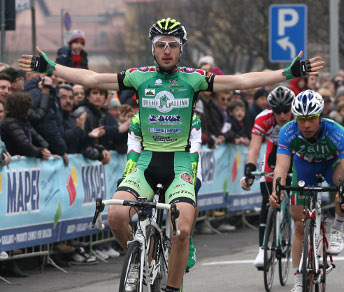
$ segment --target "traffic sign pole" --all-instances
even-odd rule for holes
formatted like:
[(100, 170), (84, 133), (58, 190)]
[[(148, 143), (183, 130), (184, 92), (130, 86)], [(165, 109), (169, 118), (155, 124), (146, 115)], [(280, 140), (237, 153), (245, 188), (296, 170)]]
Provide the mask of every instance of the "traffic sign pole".
[(335, 77), (338, 73), (339, 69), (339, 14), (338, 16), (339, 10), (339, 1), (337, 0), (329, 0), (330, 2), (330, 68), (331, 78)]

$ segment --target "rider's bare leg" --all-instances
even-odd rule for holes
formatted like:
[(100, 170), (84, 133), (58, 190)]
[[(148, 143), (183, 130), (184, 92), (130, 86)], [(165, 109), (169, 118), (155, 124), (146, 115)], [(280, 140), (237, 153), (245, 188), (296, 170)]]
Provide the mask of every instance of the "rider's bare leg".
[(299, 267), (299, 265), (301, 257), (303, 242), (304, 236), (304, 225), (302, 221), (303, 218), (304, 220), (305, 214), (304, 216), (303, 211), (305, 207), (301, 205), (291, 205), (290, 208), (291, 217), (293, 218), (294, 222), (294, 232), (292, 244), (292, 259), (293, 267), (294, 269)]
[(172, 236), (172, 246), (169, 260), (168, 275), (168, 286), (177, 288), (180, 287), (184, 273), (187, 263), (189, 252), (189, 238), (192, 228), (194, 220), (195, 207), (188, 203), (181, 203), (183, 202), (175, 204), (180, 211), (180, 215), (178, 219), (178, 227), (180, 231), (180, 236)]
[[(108, 220), (110, 228), (116, 240), (124, 250), (127, 250), (127, 243), (129, 239), (130, 241), (131, 235), (131, 228), (129, 224), (129, 211), (130, 207), (119, 205), (120, 206), (114, 205), (110, 205), (108, 212)], [(123, 191), (119, 191), (114, 194), (113, 199), (130, 200), (136, 200), (135, 196), (128, 192)], [(135, 210), (131, 207), (130, 214), (131, 218), (135, 214)]]

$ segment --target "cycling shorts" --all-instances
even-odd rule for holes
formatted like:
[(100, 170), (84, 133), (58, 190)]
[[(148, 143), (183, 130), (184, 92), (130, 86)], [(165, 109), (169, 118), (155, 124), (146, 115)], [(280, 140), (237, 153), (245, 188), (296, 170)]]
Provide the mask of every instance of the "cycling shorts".
[[(324, 162), (313, 162), (311, 163), (301, 158), (294, 154), (293, 167), (292, 186), (298, 186), (298, 181), (303, 180), (306, 186), (317, 186), (316, 174), (320, 173), (328, 184), (335, 187), (333, 180), (333, 174), (335, 169), (340, 163), (340, 158), (336, 157)], [(307, 197), (302, 196), (297, 192), (293, 191), (291, 195), (290, 205), (307, 205)]]
[(155, 152), (143, 150), (140, 156), (136, 167), (122, 182), (116, 191), (128, 191), (136, 197), (146, 197), (149, 202), (153, 199), (156, 189), (157, 184), (162, 184), (165, 190), (165, 203), (171, 203), (186, 202), (196, 206), (195, 189), (193, 182), (193, 175), (191, 161), (189, 152)]

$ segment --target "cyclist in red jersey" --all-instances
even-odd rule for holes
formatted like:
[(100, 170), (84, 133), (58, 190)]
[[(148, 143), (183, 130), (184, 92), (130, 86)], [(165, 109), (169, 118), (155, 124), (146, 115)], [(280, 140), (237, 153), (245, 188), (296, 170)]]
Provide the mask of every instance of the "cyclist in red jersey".
[[(273, 172), (275, 167), (278, 138), (280, 130), (284, 125), (293, 119), (293, 116), (291, 112), (291, 103), (295, 96), (293, 91), (283, 86), (279, 86), (272, 91), (268, 96), (268, 100), (269, 108), (260, 113), (256, 118), (252, 131), (252, 138), (250, 143), (250, 147), (245, 167), (244, 174), (245, 175), (241, 180), (241, 185), (244, 190), (249, 190), (254, 181), (255, 176), (252, 176), (251, 172), (256, 170), (257, 159), (262, 145), (264, 136), (267, 136), (267, 146), (266, 153), (262, 162), (261, 169), (262, 172)], [(269, 200), (269, 196), (272, 192), (272, 178), (263, 176), (260, 181), (260, 185), (262, 200), (261, 209), (259, 219), (259, 251), (254, 263), (255, 267), (260, 268), (264, 266), (264, 250), (263, 245), (264, 235), (268, 211)], [(248, 178), (248, 183), (247, 185), (246, 178)]]

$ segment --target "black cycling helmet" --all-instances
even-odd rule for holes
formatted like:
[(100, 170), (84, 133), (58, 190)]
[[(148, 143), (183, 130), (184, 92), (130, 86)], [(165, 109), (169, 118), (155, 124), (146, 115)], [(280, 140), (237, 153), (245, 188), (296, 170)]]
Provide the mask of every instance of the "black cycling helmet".
[(182, 24), (174, 19), (168, 18), (167, 18), (166, 19), (162, 19), (158, 21), (154, 24), (151, 27), (149, 31), (149, 36), (152, 41), (155, 36), (162, 35), (169, 36), (180, 37), (182, 44), (186, 43), (187, 39), (187, 34), (185, 28), (181, 25)]
[(295, 96), (294, 92), (288, 88), (283, 86), (280, 86), (276, 88), (271, 92), (270, 92), (267, 98), (268, 103), (270, 107), (274, 110), (284, 108), (290, 108), (293, 100)]

